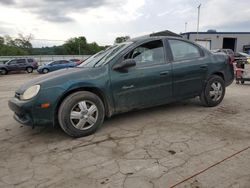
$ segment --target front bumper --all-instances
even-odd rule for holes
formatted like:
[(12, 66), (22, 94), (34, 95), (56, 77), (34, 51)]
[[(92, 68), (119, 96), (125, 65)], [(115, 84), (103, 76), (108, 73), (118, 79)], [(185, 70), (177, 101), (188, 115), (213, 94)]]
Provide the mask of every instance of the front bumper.
[(20, 101), (20, 100), (16, 98), (11, 98), (8, 103), (9, 107), (14, 113), (14, 119), (20, 123), (26, 125), (30, 126), (34, 126), (34, 122), (33, 120), (31, 110), (32, 112), (32, 104), (30, 104), (25, 101)]
[(9, 107), (14, 113), (14, 119), (18, 122), (24, 125), (33, 126), (31, 127), (38, 126), (54, 126), (54, 112), (53, 114), (54, 108), (49, 108), (45, 109), (41, 108), (39, 104), (37, 104), (33, 101), (24, 101), (17, 99), (19, 98), (13, 97), (15, 98), (10, 99), (8, 103)]

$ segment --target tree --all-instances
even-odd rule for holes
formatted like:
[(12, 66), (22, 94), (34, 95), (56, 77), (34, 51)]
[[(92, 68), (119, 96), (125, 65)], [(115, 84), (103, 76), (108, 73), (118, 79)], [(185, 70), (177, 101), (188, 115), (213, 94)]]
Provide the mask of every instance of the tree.
[(130, 36), (119, 36), (121, 37), (117, 37), (115, 40), (115, 43), (121, 43), (126, 41), (130, 39)]
[(91, 43), (87, 43), (87, 41), (85, 37), (83, 36), (79, 37), (77, 37), (69, 39), (63, 46), (64, 47), (67, 54), (74, 55), (80, 55), (87, 54), (89, 55), (94, 54), (98, 52), (104, 48), (100, 46), (96, 43), (95, 42)]
[(77, 54), (84, 55), (91, 55), (96, 53), (105, 48), (103, 46), (99, 46), (96, 42), (91, 43), (87, 43), (87, 39), (83, 36), (72, 38), (65, 42), (63, 45), (50, 47), (34, 48), (32, 46), (31, 41), (33, 37), (34, 36), (30, 35), (25, 36), (21, 34), (19, 34), (17, 38), (13, 38), (7, 35), (4, 37), (0, 37), (0, 55), (5, 55), (9, 56), (14, 55), (64, 55), (79, 55)]
[(3, 46), (4, 44), (4, 38), (2, 37), (0, 37), (0, 46)]
[(84, 37), (74, 37), (76, 38), (72, 38), (67, 41), (65, 41), (67, 42), (63, 45), (67, 53), (67, 54), (74, 55), (78, 54), (79, 55), (83, 54), (83, 49), (85, 49), (87, 44), (86, 38)]
[(14, 39), (9, 36), (8, 35), (4, 37), (0, 37), (0, 55), (26, 55), (30, 54), (32, 47), (31, 42), (30, 44), (31, 36), (32, 35), (26, 36), (22, 36), (24, 35), (19, 34), (19, 37)]

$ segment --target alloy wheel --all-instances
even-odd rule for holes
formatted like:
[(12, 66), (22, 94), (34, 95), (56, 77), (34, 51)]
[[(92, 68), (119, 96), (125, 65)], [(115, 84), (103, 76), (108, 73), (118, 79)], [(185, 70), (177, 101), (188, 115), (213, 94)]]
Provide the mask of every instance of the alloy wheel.
[(49, 72), (49, 70), (47, 69), (43, 69), (42, 73), (43, 72), (45, 74)]
[(30, 73), (31, 73), (33, 69), (29, 67), (28, 69), (27, 67), (27, 72)]
[(85, 100), (77, 103), (72, 109), (70, 113), (70, 119), (73, 126), (77, 129), (82, 130), (86, 130), (91, 128), (96, 123), (98, 116), (98, 110), (96, 106), (93, 102)]
[(213, 82), (211, 85), (211, 87), (209, 93), (210, 98), (214, 101), (219, 101), (222, 96), (223, 92), (223, 88), (221, 84), (222, 83), (215, 81), (217, 82)]

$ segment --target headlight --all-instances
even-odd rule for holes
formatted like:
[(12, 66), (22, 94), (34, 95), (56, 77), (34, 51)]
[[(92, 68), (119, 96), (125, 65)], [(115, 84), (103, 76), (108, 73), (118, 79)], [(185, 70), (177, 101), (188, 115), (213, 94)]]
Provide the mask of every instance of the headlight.
[(40, 85), (36, 85), (29, 87), (23, 94), (21, 97), (22, 100), (28, 100), (36, 96), (38, 93), (40, 89)]

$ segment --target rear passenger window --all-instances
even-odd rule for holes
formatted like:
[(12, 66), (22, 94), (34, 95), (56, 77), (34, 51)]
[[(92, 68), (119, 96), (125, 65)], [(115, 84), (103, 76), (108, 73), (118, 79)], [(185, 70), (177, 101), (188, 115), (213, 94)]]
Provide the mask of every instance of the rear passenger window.
[(28, 62), (31, 63), (35, 60), (32, 59), (28, 59)]
[(70, 63), (70, 61), (65, 61), (67, 60), (61, 62), (64, 64)]
[(145, 66), (149, 65), (160, 64), (164, 63), (164, 51), (163, 44), (161, 40), (155, 40), (157, 41), (153, 41), (145, 43), (137, 47), (130, 52), (125, 56), (125, 59), (134, 59), (136, 62), (138, 66)]
[(176, 40), (169, 40), (170, 47), (172, 52), (174, 61), (177, 61), (190, 59), (197, 58), (201, 56), (200, 51), (196, 46), (190, 43), (184, 41)]
[(23, 64), (27, 62), (26, 61), (25, 59), (17, 59), (17, 63), (19, 64)]

